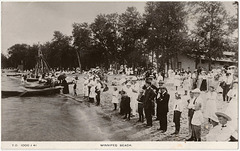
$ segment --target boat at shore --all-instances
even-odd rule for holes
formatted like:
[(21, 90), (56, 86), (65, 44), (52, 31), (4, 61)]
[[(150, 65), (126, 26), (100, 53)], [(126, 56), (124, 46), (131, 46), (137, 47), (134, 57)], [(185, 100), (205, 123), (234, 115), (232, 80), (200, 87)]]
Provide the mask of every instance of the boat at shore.
[(2, 90), (1, 93), (2, 94), (2, 98), (9, 97), (19, 96), (19, 95), (23, 93), (24, 92), (18, 91), (8, 91)]
[(38, 96), (45, 96), (50, 95), (59, 94), (62, 88), (61, 86), (56, 86), (58, 87), (44, 88), (46, 89), (34, 90), (18, 91), (6, 91), (2, 90), (1, 93), (2, 93), (2, 97), (11, 97), (18, 96), (23, 97)]
[(26, 81), (29, 82), (36, 82), (40, 80), (37, 78), (27, 78)]
[(19, 73), (15, 73), (17, 74), (7, 74), (7, 76), (21, 76), (23, 74)]
[(41, 89), (50, 88), (52, 86), (50, 85), (38, 85), (34, 86), (24, 86), (25, 88), (32, 89)]

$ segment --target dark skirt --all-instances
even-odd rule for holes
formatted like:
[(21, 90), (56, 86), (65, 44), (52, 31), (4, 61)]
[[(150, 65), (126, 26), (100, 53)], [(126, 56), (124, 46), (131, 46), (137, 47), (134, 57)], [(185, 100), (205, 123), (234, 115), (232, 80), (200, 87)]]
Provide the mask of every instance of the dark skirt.
[(206, 79), (203, 79), (201, 84), (200, 89), (202, 91), (206, 91), (207, 89), (207, 83)]
[(122, 109), (123, 113), (129, 113), (131, 111), (130, 104), (130, 98), (128, 97), (122, 97), (121, 101), (120, 106)]
[(138, 103), (138, 113), (142, 115), (143, 113), (143, 104), (142, 103)]
[(180, 111), (174, 111), (173, 122), (176, 123), (180, 123), (181, 113)]

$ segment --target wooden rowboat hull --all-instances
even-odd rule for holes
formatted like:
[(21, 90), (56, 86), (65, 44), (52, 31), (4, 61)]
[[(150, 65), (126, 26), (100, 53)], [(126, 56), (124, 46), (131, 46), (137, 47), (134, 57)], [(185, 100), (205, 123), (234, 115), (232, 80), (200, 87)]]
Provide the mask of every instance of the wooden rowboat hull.
[(61, 87), (57, 87), (59, 88), (49, 88), (33, 91), (27, 91), (21, 94), (20, 93), (20, 97), (24, 97), (39, 96), (44, 96), (58, 94), (60, 93)]
[(21, 76), (21, 74), (9, 74), (6, 76)]
[(2, 89), (1, 94), (2, 92), (2, 98), (9, 97), (18, 96), (24, 92), (18, 91), (3, 91)]
[(19, 96), (22, 97), (40, 96), (45, 96), (50, 95), (59, 94), (61, 89), (63, 88), (61, 87), (57, 87), (53, 88), (47, 88), (39, 90), (31, 91), (27, 91), (23, 92), (19, 91), (1, 91), (2, 93), (2, 98), (9, 97)]
[(27, 82), (35, 82), (39, 80), (38, 78), (29, 78), (25, 80), (27, 80)]
[(25, 86), (25, 88), (32, 89), (41, 89), (50, 88), (52, 86), (48, 85), (40, 85), (36, 86)]

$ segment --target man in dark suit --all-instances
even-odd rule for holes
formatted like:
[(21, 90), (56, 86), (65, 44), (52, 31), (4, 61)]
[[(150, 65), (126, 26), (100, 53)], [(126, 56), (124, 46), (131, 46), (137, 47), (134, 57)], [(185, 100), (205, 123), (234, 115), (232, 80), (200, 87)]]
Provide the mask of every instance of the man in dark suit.
[(167, 131), (167, 114), (169, 110), (168, 104), (169, 102), (170, 96), (167, 91), (167, 88), (166, 87), (162, 87), (160, 90), (160, 94), (157, 94), (157, 100), (156, 98), (158, 105), (158, 112), (159, 116), (160, 128), (157, 130), (161, 130), (163, 133)]
[[(158, 89), (153, 83), (153, 78), (151, 74), (149, 78), (146, 78), (146, 81), (149, 81), (151, 83), (150, 87), (152, 88), (155, 93), (156, 93)], [(152, 114), (154, 117), (155, 113), (155, 103), (153, 100), (152, 105)], [(145, 85), (142, 87), (146, 89), (146, 86)]]
[[(163, 86), (164, 82), (163, 81), (159, 81), (159, 83), (158, 81), (159, 87), (156, 92), (156, 97), (159, 98), (161, 93), (161, 88), (165, 87)], [(157, 108), (156, 109), (156, 114), (157, 118), (154, 120), (159, 120), (160, 119), (159, 116), (159, 111), (160, 103), (159, 105), (160, 101), (156, 99)]]
[(150, 81), (146, 81), (146, 88), (143, 102), (144, 110), (147, 122), (147, 125), (145, 126), (150, 127), (152, 126), (152, 108), (154, 99), (156, 95), (156, 94), (152, 88), (151, 87), (151, 83)]

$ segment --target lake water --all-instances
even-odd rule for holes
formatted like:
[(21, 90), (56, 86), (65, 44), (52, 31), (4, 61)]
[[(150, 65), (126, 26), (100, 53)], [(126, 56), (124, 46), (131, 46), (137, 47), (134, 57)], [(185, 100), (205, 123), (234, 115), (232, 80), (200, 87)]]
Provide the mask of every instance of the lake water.
[[(95, 109), (97, 107), (90, 107), (85, 103), (80, 103), (69, 98), (64, 96), (58, 95), (42, 97), (14, 97), (2, 98), (1, 106), (2, 116), (2, 141), (89, 141), (108, 140), (108, 131), (101, 128), (107, 125), (111, 125), (111, 123), (103, 119)], [(20, 86), (20, 78), (12, 77), (7, 77), (2, 74), (2, 90), (15, 90), (22, 91), (24, 88)]]

